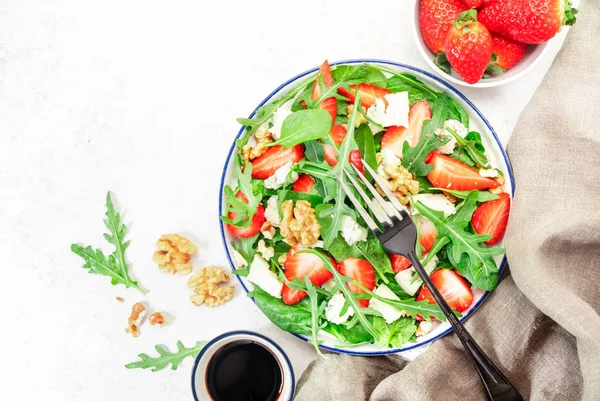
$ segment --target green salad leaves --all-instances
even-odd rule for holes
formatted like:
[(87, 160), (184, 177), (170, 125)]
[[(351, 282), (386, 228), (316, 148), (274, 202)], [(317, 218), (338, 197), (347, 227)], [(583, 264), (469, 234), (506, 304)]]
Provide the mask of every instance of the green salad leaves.
[(125, 257), (125, 252), (131, 242), (125, 240), (126, 230), (126, 226), (122, 224), (120, 214), (116, 212), (112, 202), (110, 192), (108, 192), (106, 198), (106, 205), (107, 209), (106, 216), (104, 223), (109, 232), (104, 234), (104, 238), (115, 247), (115, 250), (107, 257), (101, 249), (93, 248), (89, 246), (84, 247), (78, 244), (71, 244), (71, 251), (82, 258), (85, 262), (82, 267), (87, 270), (91, 274), (96, 274), (110, 277), (112, 285), (121, 284), (128, 288), (131, 287), (135, 288), (145, 295), (147, 291), (140, 287), (137, 282), (132, 280), (129, 275), (129, 266)]

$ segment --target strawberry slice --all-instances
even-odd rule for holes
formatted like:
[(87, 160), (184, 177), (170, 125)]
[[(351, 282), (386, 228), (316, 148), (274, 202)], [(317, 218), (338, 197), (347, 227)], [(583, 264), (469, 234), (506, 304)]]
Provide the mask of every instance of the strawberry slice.
[(304, 156), (304, 146), (300, 144), (289, 148), (285, 148), (280, 145), (278, 145), (271, 147), (259, 157), (252, 161), (252, 178), (266, 179), (273, 175), (277, 169), (289, 162), (298, 163)]
[(407, 269), (412, 266), (412, 264), (409, 259), (401, 255), (395, 254), (390, 254), (390, 258), (392, 266), (394, 273), (398, 273), (402, 271)]
[[(434, 272), (430, 277), (435, 286), (439, 291), (450, 307), (455, 309), (459, 312), (463, 312), (470, 307), (473, 301), (473, 293), (468, 283), (459, 275), (455, 271), (448, 269), (441, 269)], [(430, 304), (437, 304), (428, 288), (423, 286), (416, 299), (417, 301), (428, 300)]]
[[(261, 227), (265, 221), (265, 217), (264, 213), (265, 211), (263, 206), (259, 204), (257, 209), (254, 215), (251, 223), (248, 227), (242, 228), (238, 227), (228, 224), (226, 226), (229, 232), (233, 235), (240, 238), (250, 238), (259, 233)], [(237, 198), (242, 199), (245, 203), (249, 203), (242, 191), (238, 191), (236, 195)], [(228, 218), (232, 220), (237, 216), (234, 212), (228, 212)]]
[(390, 148), (397, 157), (402, 157), (402, 149), (404, 141), (409, 141), (410, 147), (415, 147), (419, 142), (424, 121), (432, 118), (431, 110), (428, 101), (422, 100), (415, 103), (410, 107), (409, 114), (409, 127), (390, 126), (382, 138), (381, 145), (381, 149)]
[(307, 174), (301, 174), (295, 183), (292, 191), (294, 192), (309, 193), (312, 191), (311, 190), (316, 183), (314, 179), (310, 176)]
[(346, 135), (347, 131), (346, 127), (344, 125), (338, 124), (339, 125), (335, 125), (330, 131), (330, 134), (334, 142), (339, 146), (341, 145)]
[(479, 234), (485, 234), (492, 235), (491, 239), (485, 242), (488, 245), (492, 245), (501, 240), (505, 233), (508, 222), (510, 207), (510, 196), (506, 193), (501, 193), (499, 199), (486, 202), (477, 207), (472, 217), (472, 224), (475, 231)]
[[(392, 93), (390, 90), (373, 85), (364, 83), (358, 84), (358, 90), (360, 93), (361, 102), (361, 106), (368, 108), (374, 104), (376, 99), (381, 99), (388, 104), (385, 100), (384, 96)], [(338, 88), (338, 93), (350, 100), (350, 103), (354, 103), (355, 99), (355, 95), (356, 85), (350, 85), (350, 90), (342, 87)]]
[[(312, 284), (316, 286), (320, 286), (333, 277), (333, 273), (326, 269), (322, 260), (317, 255), (302, 253), (298, 253), (298, 250), (305, 249), (301, 244), (296, 244), (288, 253), (285, 265), (284, 274), (289, 281), (292, 281), (295, 276), (303, 280), (307, 274)], [(291, 289), (285, 283), (282, 290), (282, 297), (284, 302), (289, 305), (297, 303), (308, 294), (304, 291)], [(333, 265), (336, 266), (335, 260), (331, 259)]]
[[(332, 76), (331, 71), (329, 64), (326, 59), (321, 66), (317, 75), (315, 83), (313, 84), (312, 95), (312, 101), (319, 99), (322, 93), (322, 89), (318, 82), (322, 76), (324, 85), (326, 88), (330, 87), (334, 84), (334, 80)], [(334, 123), (337, 115), (337, 102), (335, 97), (330, 97), (325, 99), (320, 103), (319, 107), (323, 110), (327, 111), (331, 115), (332, 119), (332, 127)]]
[[(375, 275), (373, 266), (368, 261), (355, 258), (348, 258), (341, 261), (337, 268), (340, 274), (341, 274), (359, 282), (366, 288), (372, 291), (375, 287)], [(347, 287), (354, 293), (366, 293), (354, 283), (347, 283)], [(368, 307), (369, 303), (369, 299), (361, 299), (357, 301), (361, 307)]]
[(349, 162), (354, 166), (364, 175), (364, 168), (362, 162), (362, 158), (361, 154), (359, 150), (354, 150), (350, 152), (349, 157)]
[(435, 242), (437, 236), (437, 232), (435, 227), (433, 223), (429, 220), (425, 218), (421, 217), (419, 221), (418, 229), (420, 234), (419, 241), (424, 250), (423, 254), (427, 253), (432, 247)]
[(337, 151), (333, 145), (329, 144), (325, 144), (323, 145), (324, 149), (324, 158), (327, 163), (333, 167), (337, 165), (338, 160), (337, 159)]
[(428, 179), (435, 187), (454, 190), (468, 190), (494, 188), (502, 185), (496, 180), (491, 178), (483, 177), (474, 169), (459, 161), (448, 156), (436, 153), (433, 153), (427, 164), (433, 165), (433, 169), (428, 175)]

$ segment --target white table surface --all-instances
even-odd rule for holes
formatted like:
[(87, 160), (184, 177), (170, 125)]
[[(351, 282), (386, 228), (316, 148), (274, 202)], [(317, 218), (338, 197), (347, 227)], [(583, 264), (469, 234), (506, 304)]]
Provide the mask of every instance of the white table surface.
[[(321, 63), (322, 59), (384, 58), (427, 68), (417, 52), (410, 31), (409, 1), (355, 1), (307, 0), (292, 7), (284, 1), (223, 2), (143, 0), (65, 1), (4, 0), (0, 5), (0, 252), (2, 256), (2, 334), (3, 394), (10, 399), (83, 400), (190, 400), (190, 358), (176, 371), (127, 370), (122, 366), (141, 352), (153, 353), (155, 343), (173, 347), (178, 339), (188, 345), (234, 329), (252, 329), (275, 339), (288, 353), (298, 377), (315, 356), (312, 347), (273, 326), (246, 297), (237, 282), (235, 299), (218, 308), (195, 307), (188, 299), (187, 278), (161, 273), (151, 259), (158, 236), (175, 231), (189, 237), (200, 247), (193, 266), (219, 265), (228, 268), (219, 235), (217, 212), (219, 181), (226, 153), (239, 127), (234, 118), (247, 115), (263, 97), (287, 78)], [(107, 190), (113, 191), (116, 204), (129, 228), (131, 274), (151, 292), (144, 298), (134, 290), (111, 286), (108, 278), (89, 275), (80, 267), (82, 261), (68, 250), (73, 241), (107, 248), (103, 238), (104, 198)], [(481, 90), (461, 89), (489, 119), (504, 143), (560, 46), (561, 39), (553, 41), (553, 50), (529, 75), (503, 88)], [(150, 310), (166, 311), (170, 323), (159, 329), (143, 324), (141, 337), (134, 339), (123, 332), (132, 302), (143, 300)], [(115, 296), (125, 297), (125, 304), (117, 303)]]

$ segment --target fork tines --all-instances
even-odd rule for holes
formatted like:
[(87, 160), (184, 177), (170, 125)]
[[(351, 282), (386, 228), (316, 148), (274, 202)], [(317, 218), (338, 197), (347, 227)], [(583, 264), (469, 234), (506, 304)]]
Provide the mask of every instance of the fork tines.
[[(375, 217), (384, 228), (394, 226), (394, 224), (408, 217), (407, 209), (399, 202), (390, 190), (387, 184), (365, 161), (361, 159), (364, 166), (383, 191), (389, 200), (387, 202), (367, 179), (361, 171), (353, 165), (355, 171), (373, 197), (369, 197), (362, 187), (352, 175), (346, 169), (344, 172)], [(351, 191), (341, 179), (340, 184), (348, 197), (372, 231), (380, 231), (377, 224)]]

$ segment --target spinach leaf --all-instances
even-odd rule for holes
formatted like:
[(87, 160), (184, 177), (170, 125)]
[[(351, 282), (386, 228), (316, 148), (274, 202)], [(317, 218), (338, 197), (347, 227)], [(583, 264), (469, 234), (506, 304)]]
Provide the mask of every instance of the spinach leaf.
[(390, 260), (386, 252), (381, 243), (373, 233), (370, 230), (366, 241), (360, 241), (355, 244), (363, 256), (373, 267), (375, 271), (383, 282), (387, 284), (389, 280), (385, 275), (389, 273), (393, 273)]
[(381, 347), (389, 347), (400, 348), (407, 342), (408, 342), (415, 333), (417, 328), (416, 322), (414, 319), (406, 317), (402, 317), (395, 321), (389, 324), (388, 325), (382, 317), (373, 317), (373, 327), (376, 332), (375, 344)]
[(387, 78), (382, 71), (376, 68), (371, 67), (367, 69), (367, 74), (365, 78), (365, 83), (377, 86), (383, 88), (387, 88)]
[(453, 151), (451, 157), (471, 167), (475, 167), (475, 163), (471, 157), (469, 155), (464, 148), (456, 147)]
[(466, 110), (455, 101), (455, 100), (450, 97), (448, 107), (449, 114), (449, 118), (457, 120), (463, 124), (468, 130), (470, 124), (469, 116)]
[(335, 82), (348, 81), (346, 82), (358, 83), (362, 81), (366, 78), (367, 74), (367, 70), (363, 66), (357, 65), (337, 65), (332, 71), (332, 76)]
[(414, 179), (419, 182), (419, 194), (426, 193), (436, 193), (435, 189), (429, 180), (424, 176), (418, 176)]
[(359, 249), (355, 246), (350, 246), (339, 233), (327, 250), (335, 260), (339, 262), (345, 259), (350, 258), (361, 258), (362, 254)]
[(402, 300), (406, 299), (410, 299), (414, 298), (414, 297), (407, 294), (399, 285), (396, 281), (394, 275), (395, 274), (387, 274), (388, 281), (387, 285), (390, 290)]
[(285, 119), (282, 126), (280, 138), (276, 141), (269, 144), (269, 146), (280, 145), (288, 148), (296, 145), (302, 143), (312, 140), (320, 139), (328, 135), (332, 122), (331, 115), (324, 110), (318, 109), (311, 109), (307, 110), (300, 110), (293, 113)]
[(238, 118), (237, 122), (247, 127), (246, 130), (242, 136), (236, 141), (236, 145), (241, 149), (258, 128), (268, 121), (276, 110), (282, 105), (293, 98), (299, 93), (307, 88), (315, 79), (315, 75), (312, 75), (304, 81), (281, 97), (281, 98), (267, 105), (265, 105), (257, 109), (254, 116), (250, 119), (244, 118)]
[(272, 323), (283, 330), (294, 333), (310, 335), (312, 330), (312, 326), (311, 322), (312, 316), (311, 312), (303, 307), (299, 304), (291, 305), (287, 305), (280, 299), (274, 297), (262, 290), (259, 286), (255, 285), (253, 290), (247, 295), (253, 298), (256, 305)]
[(305, 200), (309, 202), (313, 208), (317, 206), (323, 204), (323, 198), (318, 195), (307, 193), (296, 192), (285, 189), (278, 190), (278, 200), (280, 205), (286, 200), (293, 200), (295, 204), (295, 202), (299, 200)]
[(304, 145), (305, 147), (305, 156), (309, 161), (314, 162), (324, 162), (324, 148), (322, 144), (315, 140), (306, 142)]
[(435, 130), (442, 127), (444, 123), (447, 119), (448, 113), (447, 107), (449, 98), (446, 94), (442, 93), (436, 100), (433, 106), (433, 114), (432, 119), (424, 122), (420, 139), (415, 148), (411, 147), (409, 143), (405, 142), (403, 146), (403, 154), (402, 165), (409, 171), (413, 173), (417, 176), (425, 176), (433, 169), (433, 165), (425, 164), (425, 160), (430, 153), (435, 149), (447, 143), (450, 139), (448, 136), (441, 139), (435, 134)]
[[(374, 139), (374, 137), (371, 130), (367, 124), (361, 124), (355, 131), (355, 140), (357, 144), (359, 150), (362, 157), (365, 161), (373, 170), (377, 171), (377, 163)], [(365, 171), (366, 179), (373, 180), (369, 172)]]
[(370, 343), (373, 341), (373, 337), (364, 327), (360, 325), (356, 325), (349, 329), (347, 325), (334, 324), (329, 322), (323, 329), (325, 331), (333, 335), (338, 339), (343, 342), (352, 344), (365, 343)]

